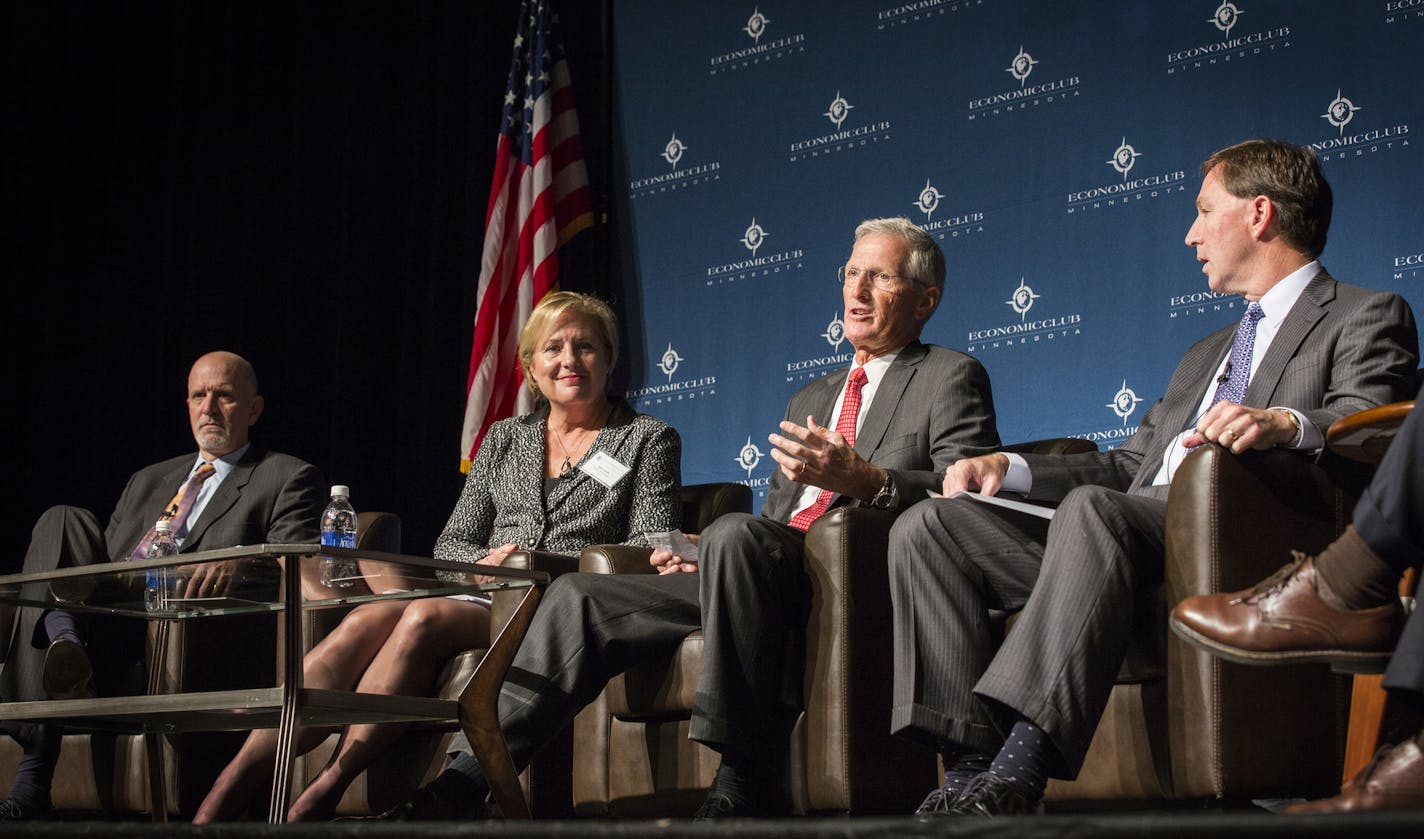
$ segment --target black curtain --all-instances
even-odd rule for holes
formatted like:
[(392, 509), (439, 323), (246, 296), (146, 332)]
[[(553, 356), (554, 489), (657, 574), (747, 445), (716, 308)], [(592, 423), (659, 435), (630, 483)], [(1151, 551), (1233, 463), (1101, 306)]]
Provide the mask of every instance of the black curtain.
[[(10, 425), (3, 571), (18, 570), (33, 519), (51, 503), (83, 505), (107, 519), (128, 475), (146, 464), (194, 450), (182, 396), (193, 359), (214, 348), (237, 351), (255, 364), (267, 405), (253, 440), (312, 461), (334, 482), (350, 484), (356, 509), (394, 510), (404, 521), (406, 551), (428, 553), (460, 490), (458, 445), (485, 209), (518, 3), (453, 1), (393, 3), (15, 3), (5, 7), (0, 176), (4, 285), (11, 304), (6, 336)], [(603, 183), (601, 3), (566, 3), (566, 32), (591, 176)], [(565, 287), (599, 292), (608, 259), (599, 232), (582, 233), (564, 264)]]

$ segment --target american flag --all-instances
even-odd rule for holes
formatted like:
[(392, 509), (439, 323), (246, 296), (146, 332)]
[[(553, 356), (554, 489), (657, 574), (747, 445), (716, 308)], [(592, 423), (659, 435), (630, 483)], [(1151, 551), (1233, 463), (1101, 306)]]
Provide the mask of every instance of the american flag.
[(513, 56), (503, 107), (494, 173), (487, 213), (461, 442), (462, 471), (467, 471), (491, 423), (533, 408), (517, 357), (517, 336), (536, 302), (558, 284), (557, 248), (592, 222), (587, 180), (567, 64), (549, 0), (524, 0), (514, 41)]

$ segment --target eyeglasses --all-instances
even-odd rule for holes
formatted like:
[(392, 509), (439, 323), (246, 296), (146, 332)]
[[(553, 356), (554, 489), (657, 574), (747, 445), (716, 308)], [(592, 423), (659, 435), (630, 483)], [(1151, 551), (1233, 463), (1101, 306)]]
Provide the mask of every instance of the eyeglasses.
[(869, 279), (875, 287), (885, 291), (899, 291), (902, 287), (901, 281), (917, 282), (911, 278), (895, 275), (882, 271), (872, 272), (856, 267), (847, 265), (837, 268), (837, 279), (842, 284), (857, 284), (863, 279)]

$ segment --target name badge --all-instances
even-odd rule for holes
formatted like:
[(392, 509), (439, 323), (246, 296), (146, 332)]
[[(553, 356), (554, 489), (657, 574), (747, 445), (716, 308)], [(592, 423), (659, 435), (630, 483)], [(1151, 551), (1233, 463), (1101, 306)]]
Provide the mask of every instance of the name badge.
[(629, 472), (630, 468), (601, 450), (592, 456), (587, 458), (578, 468), (606, 487), (611, 489)]

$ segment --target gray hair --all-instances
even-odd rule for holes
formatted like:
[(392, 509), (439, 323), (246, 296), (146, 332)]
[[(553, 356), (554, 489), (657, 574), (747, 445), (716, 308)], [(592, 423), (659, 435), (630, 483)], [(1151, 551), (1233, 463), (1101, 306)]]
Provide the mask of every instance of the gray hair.
[(906, 217), (891, 217), (864, 220), (855, 229), (855, 242), (869, 234), (884, 234), (896, 236), (906, 241), (910, 249), (907, 261), (907, 270), (913, 279), (921, 284), (944, 290), (946, 274), (946, 264), (943, 252), (935, 240)]

